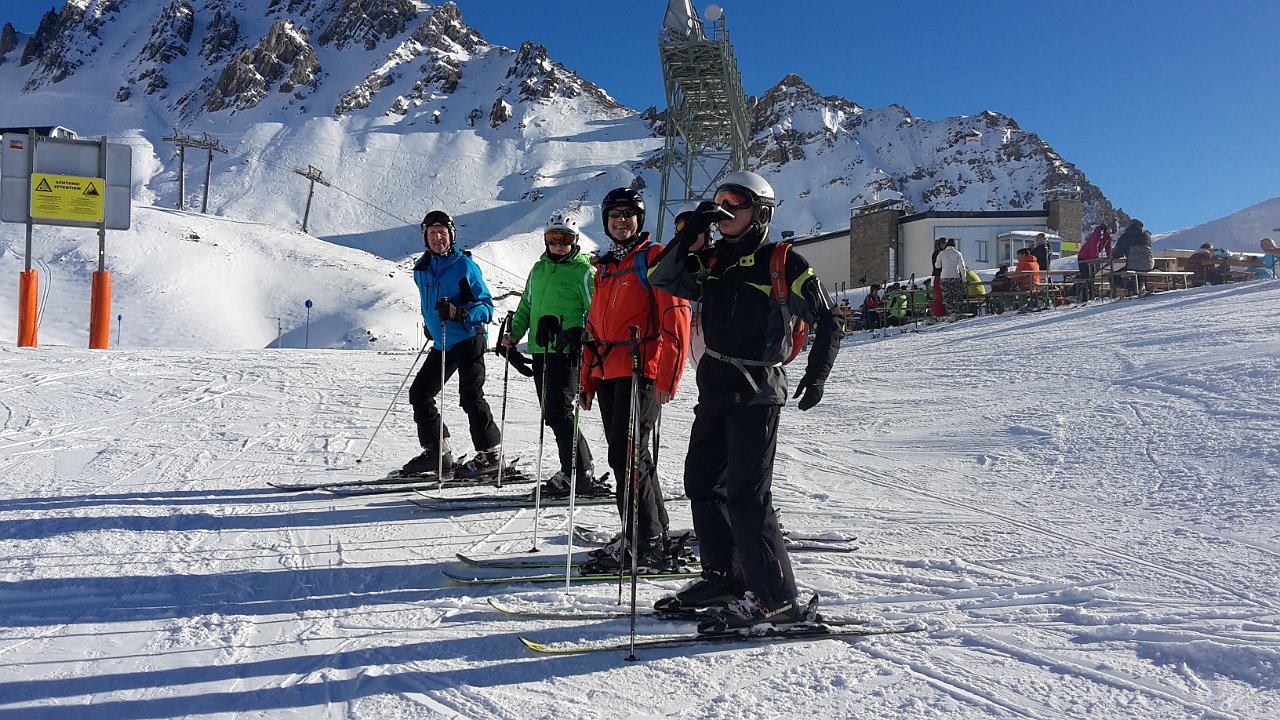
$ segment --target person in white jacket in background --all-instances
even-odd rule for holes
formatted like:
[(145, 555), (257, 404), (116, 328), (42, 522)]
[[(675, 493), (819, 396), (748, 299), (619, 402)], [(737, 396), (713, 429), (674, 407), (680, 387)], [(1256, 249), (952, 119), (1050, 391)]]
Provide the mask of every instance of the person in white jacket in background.
[(938, 255), (937, 262), (941, 269), (940, 279), (943, 301), (946, 311), (953, 319), (957, 319), (965, 312), (967, 305), (966, 281), (967, 269), (963, 256), (957, 248), (955, 238), (947, 239), (946, 245)]

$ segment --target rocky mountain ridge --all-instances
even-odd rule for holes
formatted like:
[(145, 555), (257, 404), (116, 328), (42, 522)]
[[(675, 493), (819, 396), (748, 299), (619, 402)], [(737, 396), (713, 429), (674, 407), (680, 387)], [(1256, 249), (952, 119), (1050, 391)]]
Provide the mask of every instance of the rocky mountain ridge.
[[(512, 144), (525, 150), (498, 192), (441, 183), (441, 204), (490, 206), (507, 198), (581, 203), (601, 192), (595, 185), (627, 181), (655, 192), (659, 179), (653, 162), (660, 147), (661, 115), (654, 107), (640, 114), (621, 106), (602, 89), (550, 58), (546, 48), (529, 40), (516, 50), (490, 44), (464, 21), (457, 4), (430, 5), (412, 0), (170, 0), (154, 6), (119, 0), (67, 0), (60, 10), (46, 13), (35, 33), (23, 38), (9, 26), (0, 32), (0, 90), (13, 87), (24, 97), (52, 96), (73, 85), (94, 90), (115, 86), (114, 103), (139, 112), (112, 111), (74, 128), (89, 136), (138, 128), (154, 149), (161, 129), (177, 127), (252, 135), (325, 121), (338, 123), (347, 144), (359, 146), (358, 134), (390, 124), (402, 135), (429, 132), (453, 134), (439, 152), (453, 152), (478, 138), (488, 148)], [(1086, 224), (1122, 215), (1082, 173), (1035, 134), (1022, 130), (1013, 119), (992, 111), (934, 121), (918, 118), (899, 105), (873, 110), (836, 96), (822, 96), (796, 75), (788, 75), (751, 104), (750, 154), (755, 168), (774, 181), (798, 228), (834, 227), (847, 219), (849, 207), (896, 195), (919, 210), (1038, 209), (1047, 189), (1078, 186), (1084, 199)], [(604, 123), (618, 130), (591, 140), (610, 144), (608, 171), (566, 181), (558, 199), (547, 188), (563, 166), (599, 164), (600, 160), (572, 156), (591, 127)], [(167, 158), (149, 187), (160, 202), (172, 191), (173, 162)], [(579, 130), (563, 135), (553, 133), (548, 117), (574, 113)], [(13, 107), (0, 108), (0, 125), (17, 126), (33, 121)], [(295, 165), (313, 162), (294, 147), (276, 150)], [(84, 116), (65, 103), (57, 116)], [(215, 212), (235, 213), (233, 198)], [(37, 124), (69, 124), (50, 117)], [(274, 137), (258, 152), (271, 153)]]

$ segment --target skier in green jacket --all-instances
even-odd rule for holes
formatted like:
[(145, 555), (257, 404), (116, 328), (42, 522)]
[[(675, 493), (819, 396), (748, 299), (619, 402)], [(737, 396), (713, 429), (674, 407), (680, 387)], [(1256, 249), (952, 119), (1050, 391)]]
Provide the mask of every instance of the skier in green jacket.
[[(542, 491), (552, 497), (568, 497), (574, 465), (574, 411), (578, 390), (578, 361), (581, 356), (581, 338), (584, 321), (594, 290), (594, 270), (587, 255), (580, 251), (578, 220), (558, 212), (547, 223), (544, 232), (546, 251), (531, 270), (508, 334), (502, 340), (504, 345), (513, 346), (529, 333), (528, 347), (533, 359), (533, 375), (543, 410), (543, 421), (553, 432), (557, 445), (560, 469), (547, 480)], [(576, 459), (577, 470), (576, 495), (611, 494), (608, 489), (596, 488), (591, 452), (585, 439), (578, 431)]]

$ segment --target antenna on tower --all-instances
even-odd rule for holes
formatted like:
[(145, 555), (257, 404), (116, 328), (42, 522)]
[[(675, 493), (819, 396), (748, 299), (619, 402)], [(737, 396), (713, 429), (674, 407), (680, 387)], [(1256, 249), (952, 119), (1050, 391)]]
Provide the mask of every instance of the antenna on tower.
[(668, 223), (685, 203), (706, 198), (720, 179), (731, 172), (746, 169), (748, 129), (745, 94), (722, 10), (717, 4), (706, 8), (706, 22), (700, 19), (690, 0), (670, 0), (658, 40), (667, 104), (664, 150), (661, 159), (662, 182), (657, 237), (661, 241)]

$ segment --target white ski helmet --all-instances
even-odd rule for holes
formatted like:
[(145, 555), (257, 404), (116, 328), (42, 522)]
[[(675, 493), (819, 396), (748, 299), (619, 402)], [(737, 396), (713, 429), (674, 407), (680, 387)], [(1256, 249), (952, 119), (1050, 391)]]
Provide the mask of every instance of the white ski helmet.
[(568, 232), (572, 234), (577, 238), (580, 234), (578, 220), (561, 212), (552, 215), (546, 224), (544, 232), (557, 231)]
[(750, 199), (754, 207), (753, 224), (762, 228), (768, 226), (771, 222), (773, 211), (777, 204), (774, 191), (770, 184), (759, 174), (749, 171), (738, 171), (728, 175), (720, 181), (716, 188), (717, 193), (721, 190), (731, 190), (746, 194)]
[(570, 250), (562, 256), (551, 254), (552, 259), (559, 258), (575, 257), (580, 251), (579, 243), (580, 233), (578, 221), (573, 217), (560, 212), (552, 215), (546, 224), (544, 231), (544, 241), (546, 234), (553, 232), (571, 234), (573, 238)]

